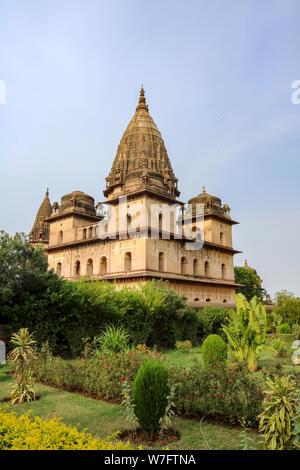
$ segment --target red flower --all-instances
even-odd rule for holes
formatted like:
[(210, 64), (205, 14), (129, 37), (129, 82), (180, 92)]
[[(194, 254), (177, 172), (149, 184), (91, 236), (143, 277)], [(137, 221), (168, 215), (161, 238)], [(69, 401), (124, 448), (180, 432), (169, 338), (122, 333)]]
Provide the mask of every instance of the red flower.
[(130, 356), (131, 355), (134, 353), (130, 352)]
[(262, 391), (260, 390), (257, 392), (260, 394), (262, 394)]
[(218, 389), (218, 388), (217, 384), (214, 388), (214, 389)]
[(226, 383), (229, 384), (232, 382), (228, 380), (227, 381)]
[(184, 370), (184, 376), (188, 375), (187, 374), (186, 370), (185, 372)]
[(155, 353), (155, 354), (159, 354), (157, 350)]

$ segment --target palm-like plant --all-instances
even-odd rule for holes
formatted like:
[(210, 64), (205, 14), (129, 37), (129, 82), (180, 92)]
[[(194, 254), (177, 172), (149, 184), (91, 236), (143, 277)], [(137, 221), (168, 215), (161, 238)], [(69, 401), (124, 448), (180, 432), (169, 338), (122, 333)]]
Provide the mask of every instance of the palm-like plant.
[(29, 333), (27, 327), (12, 335), (11, 341), (15, 346), (13, 350), (9, 353), (8, 358), (14, 369), (14, 376), (17, 382), (12, 386), (10, 395), (12, 403), (21, 403), (34, 400), (36, 397), (36, 393), (33, 380), (31, 367), (32, 361), (36, 358), (35, 356), (33, 347), (35, 343), (33, 336)]
[(296, 392), (297, 388), (296, 381), (289, 376), (282, 376), (284, 377), (275, 376), (274, 380), (269, 379), (267, 382), (268, 390), (264, 392), (267, 395), (264, 401), (265, 409), (259, 416), (260, 420), (259, 431), (263, 433), (264, 437), (264, 448), (271, 450), (278, 450), (287, 449), (293, 446), (292, 424), (291, 422), (296, 415), (297, 405), (297, 401)]
[(103, 333), (97, 340), (96, 342), (100, 349), (100, 351), (104, 351), (108, 352), (117, 353), (121, 351), (125, 351), (128, 347), (129, 340), (129, 336), (126, 330), (121, 326), (109, 325)]
[(229, 313), (228, 324), (223, 326), (223, 330), (227, 337), (233, 356), (240, 362), (247, 361), (250, 370), (255, 371), (257, 367), (257, 362), (258, 356), (264, 346), (266, 339), (266, 333), (267, 321), (265, 308), (256, 296), (254, 297), (248, 302), (243, 294), (240, 293), (235, 296), (236, 304), (236, 311), (232, 310)]

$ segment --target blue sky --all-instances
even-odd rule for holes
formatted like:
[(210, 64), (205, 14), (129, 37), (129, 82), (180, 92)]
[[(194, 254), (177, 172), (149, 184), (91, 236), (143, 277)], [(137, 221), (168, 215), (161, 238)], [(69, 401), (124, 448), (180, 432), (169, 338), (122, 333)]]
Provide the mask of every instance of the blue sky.
[(11, 233), (18, 231), (29, 232), (47, 186), (50, 190), (51, 201), (59, 201), (62, 195), (76, 189), (85, 191), (99, 201), (105, 200), (102, 193), (120, 139), (134, 112), (141, 82), (144, 86), (151, 114), (162, 133), (181, 191), (181, 200), (187, 200), (201, 191), (204, 184), (209, 193), (220, 197), (232, 208), (232, 217), (241, 223), (234, 227), (234, 246), (245, 253), (235, 257), (236, 264), (243, 263), (245, 256), (263, 278), (265, 288), (272, 294), (281, 289), (288, 289), (300, 295), (300, 251), (298, 246), (300, 229), (300, 106), (292, 103), (292, 81), (300, 79), (300, 4), (298, 0), (179, 0), (130, 0), (126, 2), (118, 0), (0, 0), (0, 79), (6, 83), (6, 105), (0, 105), (0, 150), (1, 172), (0, 199), (0, 227)]

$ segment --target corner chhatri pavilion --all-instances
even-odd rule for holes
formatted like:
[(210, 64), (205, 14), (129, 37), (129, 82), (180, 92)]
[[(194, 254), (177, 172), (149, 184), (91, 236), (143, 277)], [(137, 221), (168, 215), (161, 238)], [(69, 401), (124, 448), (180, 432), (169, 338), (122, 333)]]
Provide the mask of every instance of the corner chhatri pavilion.
[[(48, 256), (49, 268), (70, 281), (86, 276), (90, 279), (116, 281), (118, 286), (131, 286), (150, 279), (162, 279), (167, 281), (170, 289), (184, 296), (189, 304), (195, 307), (202, 307), (206, 305), (233, 306), (235, 289), (233, 255), (238, 252), (232, 248), (232, 225), (238, 223), (231, 219), (229, 206), (216, 197), (207, 194), (204, 187), (201, 194), (189, 200), (189, 210), (185, 211), (183, 202), (179, 202), (178, 180), (175, 176), (161, 135), (150, 114), (142, 87), (136, 111), (122, 137), (110, 172), (106, 180), (106, 187), (103, 192), (107, 201), (96, 205), (92, 197), (80, 191), (75, 191), (62, 197), (60, 206), (56, 201), (51, 206), (48, 190), (36, 217), (30, 236), (31, 244), (43, 244)], [(195, 223), (199, 204), (202, 208), (203, 218), (202, 244), (200, 249), (187, 249), (185, 242), (190, 239), (183, 234), (181, 239), (177, 237), (178, 229), (182, 222), (194, 232), (198, 230)], [(103, 206), (106, 202), (114, 209), (116, 224), (115, 238), (111, 238), (106, 224), (107, 236), (99, 238), (97, 230), (99, 223), (105, 224)], [(123, 219), (124, 212), (120, 204), (120, 198), (126, 198), (126, 225), (124, 230)], [(144, 210), (152, 224), (145, 224), (137, 207)], [(153, 220), (150, 216), (152, 207), (156, 208), (157, 221), (153, 230)], [(182, 215), (176, 220), (175, 206), (182, 208)], [(166, 209), (169, 209), (167, 223), (165, 219)], [(134, 233), (129, 233), (131, 225), (135, 227)]]

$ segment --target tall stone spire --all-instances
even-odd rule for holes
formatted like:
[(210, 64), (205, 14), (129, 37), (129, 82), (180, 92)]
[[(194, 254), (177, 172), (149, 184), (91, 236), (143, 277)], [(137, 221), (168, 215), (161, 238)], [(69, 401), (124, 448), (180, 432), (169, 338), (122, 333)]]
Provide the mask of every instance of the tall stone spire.
[(174, 174), (162, 137), (150, 114), (146, 101), (144, 89), (142, 85), (140, 92), (139, 101), (134, 115), (127, 127), (122, 137), (110, 172), (106, 180), (107, 186), (104, 195), (111, 199), (123, 195), (140, 191), (146, 189), (174, 199), (180, 194), (177, 188), (177, 179)]
[(51, 215), (52, 211), (49, 195), (49, 189), (47, 188), (45, 197), (37, 213), (33, 227), (29, 235), (30, 243), (35, 244), (41, 243), (45, 244), (49, 244), (49, 223), (44, 221)]

